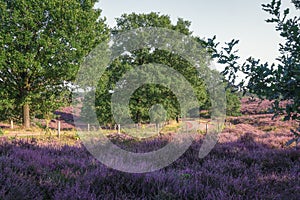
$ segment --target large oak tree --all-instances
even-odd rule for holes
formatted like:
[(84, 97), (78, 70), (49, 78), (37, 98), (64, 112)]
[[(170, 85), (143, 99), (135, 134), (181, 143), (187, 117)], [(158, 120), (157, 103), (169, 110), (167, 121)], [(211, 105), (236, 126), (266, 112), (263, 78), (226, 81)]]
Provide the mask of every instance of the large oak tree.
[[(91, 49), (107, 38), (108, 32), (104, 20), (100, 18), (101, 10), (93, 8), (97, 0), (70, 0), (66, 1), (60, 0), (0, 0), (0, 93), (1, 97), (0, 106), (2, 105), (2, 111), (6, 111), (7, 117), (11, 117), (8, 113), (12, 114), (13, 110), (18, 111), (17, 116), (23, 120), (23, 124), (26, 128), (30, 127), (30, 111), (37, 109), (49, 111), (57, 108), (60, 104), (59, 99), (66, 99), (61, 97), (66, 91), (70, 90), (70, 83), (75, 78), (78, 67), (82, 61), (83, 57), (88, 54)], [(47, 108), (43, 108), (44, 104)]]
[[(201, 80), (195, 67), (186, 60), (178, 55), (157, 48), (153, 46), (147, 46), (147, 47), (139, 49), (133, 51), (126, 49), (130, 54), (120, 56), (107, 68), (105, 73), (99, 83), (96, 94), (96, 108), (99, 121), (104, 124), (113, 124), (114, 122), (111, 112), (111, 101), (112, 91), (114, 91), (117, 83), (126, 72), (139, 66), (143, 66), (152, 67), (148, 64), (154, 63), (168, 66), (174, 69), (183, 75), (192, 85), (199, 102), (199, 106), (204, 106), (207, 100), (207, 91), (203, 80)], [(149, 113), (149, 109), (153, 106), (157, 104), (163, 105), (167, 112), (167, 119), (178, 119), (180, 111), (180, 106), (175, 96), (170, 89), (156, 84), (148, 84), (142, 86), (132, 94), (129, 105), (132, 118), (136, 123), (149, 122), (150, 118)], [(138, 14), (134, 13), (128, 14), (124, 14), (119, 18), (116, 19), (117, 25), (113, 28), (112, 33), (113, 35), (143, 27), (156, 27), (173, 30), (185, 35), (191, 36), (192, 33), (189, 28), (191, 23), (179, 18), (175, 24), (172, 23), (169, 16), (153, 12), (148, 14)], [(160, 76), (167, 78), (166, 74), (161, 74)], [(150, 33), (144, 33), (145, 38)], [(83, 107), (83, 115), (85, 111)]]

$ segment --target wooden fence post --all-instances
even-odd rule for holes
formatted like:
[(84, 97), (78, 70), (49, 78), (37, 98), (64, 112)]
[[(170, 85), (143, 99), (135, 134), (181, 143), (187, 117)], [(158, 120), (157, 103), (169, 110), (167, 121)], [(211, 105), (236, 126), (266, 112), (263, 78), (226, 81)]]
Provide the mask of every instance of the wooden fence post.
[(61, 124), (61, 122), (59, 120), (57, 124), (58, 138), (60, 138)]
[(14, 124), (12, 119), (10, 122), (10, 128), (13, 129), (14, 129)]
[(118, 129), (118, 134), (122, 133), (121, 132), (121, 128), (120, 124), (117, 125)]
[(187, 123), (185, 123), (186, 129), (186, 133), (188, 133), (188, 127)]

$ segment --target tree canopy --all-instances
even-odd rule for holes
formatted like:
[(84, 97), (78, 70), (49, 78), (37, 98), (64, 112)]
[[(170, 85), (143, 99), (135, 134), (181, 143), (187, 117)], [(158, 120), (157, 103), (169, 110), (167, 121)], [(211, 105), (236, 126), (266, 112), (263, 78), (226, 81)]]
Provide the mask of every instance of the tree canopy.
[(56, 109), (67, 99), (61, 96), (68, 95), (66, 92), (70, 91), (70, 83), (75, 77), (80, 63), (85, 55), (95, 46), (107, 38), (108, 32), (104, 20), (100, 18), (101, 10), (93, 8), (96, 0), (87, 1), (75, 0), (66, 1), (54, 0), (37, 1), (19, 0), (10, 1), (8, 0), (0, 0), (0, 22), (1, 26), (0, 33), (0, 90), (1, 99), (6, 99), (0, 101), (0, 110), (3, 111), (5, 116), (23, 119), (23, 124), (27, 129), (30, 125), (30, 111), (43, 111), (47, 114)]
[[(203, 79), (201, 79), (198, 71), (191, 63), (180, 56), (168, 51), (157, 48), (148, 44), (148, 46), (143, 48), (128, 52), (123, 54), (113, 61), (104, 74), (99, 82), (96, 92), (96, 108), (99, 121), (103, 124), (115, 124), (111, 111), (111, 101), (112, 95), (118, 87), (116, 83), (120, 80), (125, 73), (139, 66), (146, 66), (151, 69), (151, 63), (166, 65), (174, 69), (184, 76), (187, 81), (192, 85), (194, 92), (197, 97), (199, 104), (194, 113), (199, 117), (199, 109), (203, 109), (208, 110), (210, 105), (209, 93)], [(131, 115), (135, 123), (150, 122), (151, 118), (149, 111), (158, 104), (163, 106), (166, 110), (166, 120), (175, 119), (179, 118), (180, 110), (180, 106), (175, 96), (170, 89), (157, 84), (148, 84), (140, 87), (132, 94), (129, 104)], [(190, 28), (191, 23), (180, 18), (173, 25), (169, 16), (153, 12), (148, 14), (138, 14), (134, 13), (128, 14), (124, 14), (119, 18), (116, 19), (117, 24), (112, 30), (112, 34), (116, 35), (127, 31), (145, 27), (155, 27), (173, 30), (193, 38), (207, 52), (212, 52), (208, 43), (198, 37), (193, 37)], [(231, 106), (228, 110), (228, 114), (233, 115), (238, 115), (240, 107), (237, 96), (232, 92), (227, 92), (228, 99)], [(83, 116), (88, 120), (88, 114), (92, 105), (84, 105), (82, 109)], [(167, 74), (161, 74), (158, 76), (165, 76), (165, 79), (168, 79)], [(119, 112), (123, 112), (124, 108), (119, 108)], [(146, 32), (143, 37), (148, 37)], [(87, 95), (86, 98), (92, 98)], [(126, 49), (121, 49), (126, 52)]]
[[(204, 105), (207, 100), (207, 92), (203, 80), (199, 79), (197, 70), (187, 61), (179, 56), (172, 53), (149, 46), (148, 47), (132, 51), (128, 54), (118, 57), (107, 69), (104, 75), (101, 79), (96, 94), (96, 107), (98, 118), (101, 123), (114, 123), (111, 112), (111, 97), (117, 83), (126, 72), (138, 66), (142, 66), (153, 63), (162, 64), (173, 68), (180, 72), (188, 81), (192, 83), (194, 89), (201, 106)], [(180, 107), (175, 96), (170, 89), (156, 84), (148, 84), (140, 87), (132, 95), (129, 106), (131, 109), (131, 113), (133, 120), (137, 123), (150, 121), (149, 111), (153, 105), (159, 104), (163, 105), (167, 113), (166, 119), (175, 119), (179, 114)], [(125, 31), (143, 27), (155, 27), (171, 29), (187, 35), (191, 36), (191, 31), (189, 30), (190, 22), (179, 19), (175, 25), (172, 24), (169, 16), (156, 13), (142, 14), (125, 14), (116, 19), (117, 23), (116, 27), (113, 28), (112, 32), (114, 35)], [(159, 76), (166, 76), (166, 74), (162, 74)]]

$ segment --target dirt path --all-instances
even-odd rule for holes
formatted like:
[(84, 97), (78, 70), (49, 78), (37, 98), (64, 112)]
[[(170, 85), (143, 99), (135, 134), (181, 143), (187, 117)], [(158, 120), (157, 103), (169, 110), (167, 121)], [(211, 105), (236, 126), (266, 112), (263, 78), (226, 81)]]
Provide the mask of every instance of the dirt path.
[(28, 132), (16, 131), (12, 131), (10, 132), (5, 134), (1, 137), (15, 137), (15, 136), (19, 137), (34, 136), (38, 136), (43, 135), (46, 133), (44, 132)]

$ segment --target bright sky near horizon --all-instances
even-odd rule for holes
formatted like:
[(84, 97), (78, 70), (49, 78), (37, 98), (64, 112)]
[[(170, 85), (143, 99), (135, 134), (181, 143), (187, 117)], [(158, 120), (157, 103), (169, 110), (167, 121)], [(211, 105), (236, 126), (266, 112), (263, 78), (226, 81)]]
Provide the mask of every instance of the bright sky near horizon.
[[(275, 30), (274, 25), (265, 22), (266, 19), (270, 18), (269, 14), (262, 10), (261, 4), (266, 4), (272, 1), (270, 0), (188, 0), (184, 1), (180, 0), (102, 0), (95, 6), (102, 9), (102, 16), (106, 16), (108, 25), (112, 28), (115, 24), (115, 18), (119, 17), (124, 13), (144, 13), (157, 12), (169, 15), (174, 23), (179, 17), (192, 22), (191, 29), (194, 34), (202, 38), (210, 38), (216, 35), (217, 41), (222, 43), (227, 42), (233, 39), (240, 39), (238, 47), (241, 61), (251, 56), (258, 58), (265, 62), (269, 62), (273, 63), (278, 55), (279, 43), (283, 41), (279, 35)], [(295, 10), (291, 0), (282, 0), (283, 8), (290, 7), (292, 16), (300, 15), (300, 10)]]

